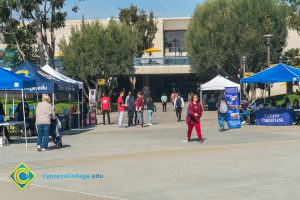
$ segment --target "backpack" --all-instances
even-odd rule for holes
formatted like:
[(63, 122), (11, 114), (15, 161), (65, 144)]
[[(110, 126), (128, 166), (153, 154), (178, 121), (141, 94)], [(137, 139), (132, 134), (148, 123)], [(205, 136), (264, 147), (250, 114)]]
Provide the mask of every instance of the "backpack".
[(221, 114), (222, 113), (227, 113), (228, 109), (227, 105), (225, 101), (221, 101), (219, 110)]
[(134, 102), (134, 98), (132, 96), (130, 97), (129, 98), (127, 101), (128, 106), (128, 110), (134, 110), (135, 108)]
[(181, 97), (177, 97), (176, 101), (175, 105), (176, 103), (176, 108), (181, 108), (182, 106), (182, 104)]

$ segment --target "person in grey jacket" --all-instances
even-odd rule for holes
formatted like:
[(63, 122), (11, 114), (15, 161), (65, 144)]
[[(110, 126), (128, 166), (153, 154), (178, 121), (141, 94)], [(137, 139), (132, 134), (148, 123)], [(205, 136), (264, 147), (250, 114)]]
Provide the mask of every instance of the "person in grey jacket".
[(174, 110), (176, 113), (178, 123), (180, 120), (181, 122), (181, 116), (182, 110), (184, 107), (184, 102), (183, 98), (182, 98), (180, 93), (178, 91), (177, 96), (174, 102)]
[(217, 109), (218, 117), (219, 131), (222, 132), (225, 130), (225, 121), (228, 109), (228, 103), (227, 103), (223, 94), (222, 93), (219, 97), (216, 105)]
[(37, 148), (38, 151), (45, 151), (48, 149), (49, 129), (51, 122), (51, 118), (54, 119), (55, 119), (55, 114), (52, 105), (48, 102), (50, 102), (50, 98), (47, 94), (43, 94), (42, 98), (42, 102), (40, 102), (37, 104), (36, 113), (36, 124), (38, 133)]

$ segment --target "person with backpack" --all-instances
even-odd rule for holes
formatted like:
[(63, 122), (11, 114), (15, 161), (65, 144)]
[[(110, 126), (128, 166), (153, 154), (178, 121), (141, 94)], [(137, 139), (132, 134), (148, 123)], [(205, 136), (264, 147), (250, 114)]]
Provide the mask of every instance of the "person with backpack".
[(131, 92), (129, 93), (128, 94), (128, 95), (126, 99), (126, 103), (128, 107), (127, 106), (128, 118), (128, 127), (133, 126), (133, 120), (135, 112), (135, 102), (134, 97), (133, 97)]
[(174, 110), (176, 113), (178, 123), (180, 120), (181, 122), (181, 116), (182, 110), (184, 107), (184, 102), (183, 98), (182, 98), (180, 93), (178, 91), (177, 96), (174, 102)]
[(207, 138), (204, 138), (202, 137), (200, 121), (201, 117), (203, 113), (203, 108), (201, 104), (199, 103), (199, 99), (197, 95), (195, 94), (194, 93), (191, 97), (190, 102), (188, 106), (188, 114), (186, 118), (186, 122), (188, 126), (187, 137), (189, 143), (191, 140), (191, 136), (193, 128), (195, 127), (197, 134), (198, 138), (198, 142), (203, 143), (203, 141)]
[(155, 106), (151, 97), (149, 96), (146, 101), (146, 106), (148, 114), (148, 126), (152, 126), (152, 116), (155, 109)]
[(217, 108), (218, 117), (219, 131), (221, 132), (225, 131), (225, 121), (228, 109), (228, 104), (225, 99), (224, 95), (221, 95), (220, 94), (219, 99), (216, 106)]
[(167, 93), (163, 93), (163, 95), (161, 97), (161, 101), (163, 109), (162, 108), (163, 112), (165, 112), (167, 111), (167, 104), (168, 98), (166, 94)]

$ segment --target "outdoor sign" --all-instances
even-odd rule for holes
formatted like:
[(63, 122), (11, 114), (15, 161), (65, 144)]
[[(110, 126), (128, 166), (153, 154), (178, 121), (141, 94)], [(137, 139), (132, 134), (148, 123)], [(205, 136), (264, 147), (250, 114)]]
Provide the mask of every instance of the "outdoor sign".
[(293, 122), (293, 116), (294, 114), (292, 110), (278, 109), (280, 110), (272, 110), (262, 109), (256, 112), (256, 121), (257, 125), (272, 126), (287, 126), (292, 124)]
[(106, 84), (106, 83), (105, 79), (99, 79), (97, 80), (98, 84), (98, 85), (102, 86)]
[(241, 124), (239, 110), (239, 98), (238, 87), (225, 87), (225, 98), (229, 106), (227, 113), (228, 127), (229, 129), (236, 128), (241, 128)]
[(96, 95), (97, 97), (96, 90), (94, 89), (90, 89), (89, 92), (89, 104), (91, 105), (92, 104), (96, 104)]
[(245, 77), (248, 77), (254, 75), (254, 72), (245, 72)]

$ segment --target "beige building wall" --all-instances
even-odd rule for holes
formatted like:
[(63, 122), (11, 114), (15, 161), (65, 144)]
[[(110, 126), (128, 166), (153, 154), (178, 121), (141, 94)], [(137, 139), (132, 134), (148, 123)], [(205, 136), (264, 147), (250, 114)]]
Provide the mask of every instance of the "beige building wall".
[(296, 48), (300, 48), (300, 35), (296, 32), (298, 31), (290, 30), (288, 32), (287, 45), (285, 49), (288, 50), (286, 49)]

